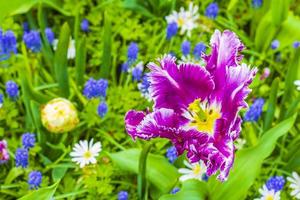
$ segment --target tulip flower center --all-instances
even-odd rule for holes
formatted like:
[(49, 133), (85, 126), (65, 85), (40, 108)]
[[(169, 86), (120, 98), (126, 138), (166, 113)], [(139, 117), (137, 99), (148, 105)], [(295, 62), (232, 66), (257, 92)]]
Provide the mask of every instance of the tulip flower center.
[(216, 120), (220, 118), (221, 116), (220, 112), (220, 108), (214, 105), (210, 105), (206, 102), (201, 102), (200, 99), (196, 99), (195, 101), (190, 104), (189, 103), (188, 111), (191, 117), (189, 117), (190, 121), (189, 126), (195, 127), (198, 131), (206, 133), (211, 134), (213, 133)]

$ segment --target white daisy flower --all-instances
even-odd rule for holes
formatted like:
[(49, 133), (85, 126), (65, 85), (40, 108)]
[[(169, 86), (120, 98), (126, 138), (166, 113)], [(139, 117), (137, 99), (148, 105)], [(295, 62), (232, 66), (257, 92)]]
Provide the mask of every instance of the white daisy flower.
[(186, 161), (184, 161), (184, 163), (187, 168), (181, 168), (177, 171), (179, 171), (179, 173), (183, 174), (179, 179), (181, 182), (185, 181), (189, 179), (196, 179), (202, 181), (202, 179), (206, 172), (206, 167), (203, 162), (204, 161), (198, 161), (200, 162), (191, 164)]
[(291, 192), (290, 194), (297, 199), (300, 199), (300, 177), (296, 172), (292, 172), (292, 177), (287, 177), (287, 179), (290, 183), (289, 187), (293, 190)]
[(300, 90), (300, 80), (296, 80), (295, 79), (294, 84), (299, 92)]
[(268, 190), (265, 184), (262, 189), (261, 187), (259, 190), (259, 194), (260, 192), (261, 196), (260, 198), (256, 198), (255, 200), (280, 200), (280, 191), (276, 192), (273, 190)]
[(80, 168), (82, 168), (87, 165), (91, 163), (91, 164), (95, 164), (97, 162), (96, 157), (100, 154), (98, 153), (102, 150), (100, 141), (94, 144), (93, 145), (93, 140), (92, 138), (88, 144), (88, 141), (87, 140), (81, 141), (73, 147), (73, 150), (70, 154), (71, 158), (72, 156), (72, 161), (75, 162), (80, 165)]
[(246, 143), (246, 140), (241, 138), (238, 138), (235, 142), (235, 146), (237, 150), (239, 150), (243, 148)]
[[(74, 41), (71, 37), (70, 40), (68, 48), (67, 57), (69, 59), (74, 59), (76, 54), (75, 41), (75, 39)], [(58, 43), (58, 39), (55, 39), (53, 42), (53, 49), (56, 50), (57, 48)]]
[(189, 5), (189, 9), (185, 11), (183, 7), (180, 8), (180, 12), (173, 11), (171, 15), (165, 17), (168, 24), (176, 22), (177, 24), (180, 29), (180, 34), (183, 35), (186, 31), (189, 38), (191, 35), (191, 31), (195, 28), (197, 27), (196, 21), (199, 17), (198, 10), (198, 6), (194, 6), (193, 3), (190, 3)]

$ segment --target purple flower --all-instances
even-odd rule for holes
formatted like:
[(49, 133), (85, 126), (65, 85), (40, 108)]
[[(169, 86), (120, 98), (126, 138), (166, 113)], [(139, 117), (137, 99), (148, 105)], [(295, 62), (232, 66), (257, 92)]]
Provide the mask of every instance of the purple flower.
[(263, 98), (259, 98), (257, 99), (256, 99), (252, 105), (251, 105), (249, 109), (246, 113), (244, 117), (244, 120), (247, 121), (251, 122), (258, 121), (259, 117), (261, 116), (262, 110), (264, 104), (264, 100)]
[(299, 48), (300, 46), (300, 42), (299, 41), (295, 41), (293, 44), (293, 48)]
[(210, 3), (207, 7), (205, 11), (205, 16), (209, 17), (207, 18), (215, 19), (217, 17), (219, 10), (218, 4), (216, 3)]
[(128, 200), (128, 192), (126, 191), (120, 191), (118, 194), (118, 200)]
[(190, 53), (190, 47), (191, 45), (189, 41), (184, 41), (181, 46), (181, 50), (183, 55), (186, 56)]
[(234, 142), (239, 136), (242, 121), (238, 114), (240, 109), (247, 106), (245, 99), (250, 91), (249, 86), (253, 79), (256, 73), (256, 69), (251, 69), (245, 64), (239, 64), (242, 58), (238, 53), (245, 47), (234, 33), (227, 30), (222, 33), (216, 30), (211, 39), (211, 55), (204, 55), (203, 58), (206, 62), (206, 66), (202, 67), (196, 64), (186, 63), (177, 65), (175, 57), (165, 56), (160, 62), (160, 67), (153, 63), (148, 64), (150, 71), (149, 77), (151, 98), (154, 100), (153, 112), (147, 112), (131, 110), (126, 113), (125, 120), (126, 130), (133, 139), (140, 138), (146, 140), (157, 137), (169, 139), (175, 147), (179, 156), (186, 150), (190, 163), (194, 163), (202, 160), (205, 164), (207, 168), (207, 175), (210, 176), (220, 171), (218, 179), (222, 181), (226, 180), (234, 160)]
[(39, 171), (33, 171), (29, 173), (28, 178), (28, 183), (30, 187), (30, 189), (38, 189), (36, 188), (40, 187), (40, 185), (42, 181), (42, 173)]
[(262, 0), (252, 0), (252, 7), (255, 8), (260, 8), (262, 5)]
[(168, 159), (170, 163), (174, 163), (176, 160), (178, 156), (177, 155), (177, 151), (175, 147), (173, 146), (172, 146), (168, 148), (167, 151), (166, 156)]
[(273, 40), (271, 44), (271, 48), (274, 50), (278, 48), (280, 44), (281, 43), (277, 40)]
[(16, 151), (15, 155), (16, 167), (20, 167), (21, 166), (23, 168), (27, 168), (28, 164), (28, 159), (29, 153), (28, 155), (28, 150), (24, 148), (18, 148)]
[(17, 44), (16, 37), (13, 32), (9, 30), (5, 32), (5, 34), (3, 33), (1, 29), (0, 30), (0, 61), (8, 59), (10, 57), (11, 53), (17, 53)]
[(178, 26), (176, 22), (175, 22), (168, 24), (167, 29), (167, 40), (169, 40), (174, 36), (175, 36), (178, 30)]
[(105, 102), (101, 102), (98, 106), (97, 111), (98, 115), (102, 118), (105, 116), (108, 110), (108, 107), (106, 103)]
[(18, 86), (15, 82), (10, 80), (11, 81), (7, 81), (6, 84), (6, 92), (9, 97), (10, 98), (14, 100), (16, 100), (16, 99), (19, 95), (19, 90)]
[(45, 30), (45, 34), (47, 39), (50, 45), (51, 44), (52, 44), (55, 38), (55, 36), (51, 28), (46, 28)]
[(81, 23), (81, 30), (84, 32), (88, 32), (89, 30), (89, 21), (87, 19), (83, 19)]
[(24, 148), (29, 149), (33, 147), (34, 147), (36, 140), (35, 135), (31, 133), (26, 133), (22, 135), (22, 144)]
[(206, 49), (206, 48), (205, 44), (201, 42), (200, 42), (197, 44), (196, 45), (194, 49), (194, 52), (193, 53), (196, 59), (200, 59), (203, 52), (204, 53)]
[(128, 50), (127, 55), (128, 59), (130, 62), (134, 62), (137, 58), (139, 49), (138, 50), (138, 46), (135, 42), (131, 42), (128, 47)]
[(89, 99), (99, 97), (106, 97), (106, 93), (108, 85), (108, 81), (104, 79), (94, 80), (96, 79), (90, 78), (85, 84), (83, 92), (84, 96), (85, 96)]
[(283, 176), (273, 176), (275, 177), (271, 177), (266, 183), (266, 186), (268, 190), (274, 190), (276, 192), (281, 191), (283, 188), (285, 184), (285, 180)]
[(41, 50), (42, 42), (40, 37), (40, 33), (37, 31), (32, 30), (29, 32), (25, 32), (23, 36), (23, 40), (27, 48), (31, 50), (32, 52), (36, 52), (35, 53), (40, 51)]
[(175, 194), (180, 191), (180, 188), (176, 187), (175, 188), (174, 187), (170, 193), (171, 194)]
[(6, 140), (1, 140), (0, 143), (0, 164), (6, 163), (9, 159), (8, 149)]

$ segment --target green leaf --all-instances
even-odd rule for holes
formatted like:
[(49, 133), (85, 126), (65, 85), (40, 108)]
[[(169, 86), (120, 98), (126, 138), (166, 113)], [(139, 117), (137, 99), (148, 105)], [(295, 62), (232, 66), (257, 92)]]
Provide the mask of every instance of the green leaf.
[(203, 182), (196, 180), (188, 180), (184, 182), (183, 181), (182, 187), (179, 192), (178, 192), (175, 194), (168, 194), (163, 196), (158, 199), (161, 200), (186, 200), (188, 196), (188, 200), (201, 200), (210, 199), (206, 196), (208, 196), (207, 185), (205, 182)]
[(77, 49), (76, 50), (76, 58), (75, 62), (76, 72), (76, 81), (78, 86), (82, 86), (84, 82), (84, 77), (86, 65), (86, 37), (84, 36), (80, 41), (78, 45), (76, 45)]
[(280, 26), (282, 22), (286, 19), (288, 15), (289, 5), (289, 0), (272, 0), (271, 3), (271, 7), (272, 21), (275, 26)]
[(58, 43), (57, 48), (55, 53), (54, 64), (55, 72), (57, 81), (59, 85), (61, 95), (67, 98), (68, 97), (70, 93), (69, 88), (69, 81), (67, 65), (67, 56), (68, 48), (70, 40), (70, 31), (69, 27), (67, 23), (64, 23), (61, 29)]
[[(176, 183), (179, 175), (176, 168), (167, 161), (165, 157), (159, 155), (149, 154), (148, 156), (146, 177), (148, 181), (152, 184), (162, 193), (166, 193), (170, 191)], [(130, 149), (123, 151), (119, 152), (110, 154), (110, 156), (113, 161), (121, 170), (128, 171), (132, 173), (138, 174), (138, 161), (140, 156), (141, 150), (137, 149)]]
[(280, 81), (278, 77), (272, 82), (272, 84), (270, 94), (270, 96), (268, 102), (268, 108), (265, 117), (264, 124), (263, 128), (265, 132), (267, 130), (271, 127), (272, 122), (274, 118), (275, 111), (277, 100), (277, 93)]
[(139, 160), (139, 165), (138, 182), (138, 191), (139, 199), (142, 200), (147, 198), (147, 187), (146, 172), (147, 160), (149, 152), (151, 148), (151, 143), (147, 143), (144, 147), (140, 155)]
[(6, 185), (7, 185), (13, 182), (13, 180), (17, 179), (16, 178), (24, 173), (24, 171), (20, 168), (13, 167), (9, 172), (6, 177), (4, 183)]
[(155, 17), (148, 9), (141, 5), (135, 0), (125, 0), (123, 4), (123, 7), (127, 9), (130, 9), (140, 14), (150, 18), (154, 18)]
[(271, 129), (264, 134), (257, 145), (253, 147), (241, 150), (237, 152), (235, 161), (231, 172), (226, 182), (222, 183), (213, 178), (210, 179), (208, 187), (211, 188), (210, 193), (212, 200), (225, 200), (223, 199), (238, 200), (245, 199), (247, 192), (255, 180), (256, 176), (259, 174), (263, 161), (271, 154), (275, 147), (277, 139), (287, 133), (294, 123), (296, 118), (296, 115), (281, 122), (276, 126)]
[(51, 200), (59, 184), (59, 181), (56, 182), (56, 183), (48, 187), (42, 188), (34, 191), (18, 199), (21, 200), (31, 200), (36, 199)]
[(65, 167), (55, 167), (52, 171), (52, 176), (54, 182), (55, 180), (55, 182), (63, 178), (68, 169), (68, 166), (63, 166)]
[(109, 15), (106, 13), (105, 12), (104, 19), (104, 23), (103, 42), (103, 48), (102, 61), (102, 65), (100, 69), (100, 77), (107, 78), (108, 78), (110, 72), (111, 62), (111, 58), (112, 40), (111, 21), (110, 22)]

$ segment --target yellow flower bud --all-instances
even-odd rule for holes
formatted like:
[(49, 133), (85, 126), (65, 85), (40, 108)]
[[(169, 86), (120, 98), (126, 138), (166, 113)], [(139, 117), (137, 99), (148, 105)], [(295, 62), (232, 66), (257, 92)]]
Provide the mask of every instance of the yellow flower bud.
[(69, 100), (62, 98), (55, 98), (42, 107), (41, 112), (42, 123), (45, 128), (49, 131), (55, 133), (61, 133), (70, 131), (76, 127), (76, 126), (79, 122), (77, 111), (75, 107)]

